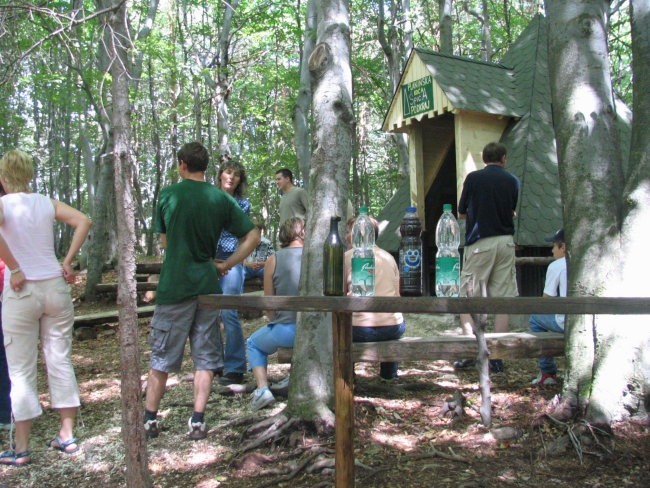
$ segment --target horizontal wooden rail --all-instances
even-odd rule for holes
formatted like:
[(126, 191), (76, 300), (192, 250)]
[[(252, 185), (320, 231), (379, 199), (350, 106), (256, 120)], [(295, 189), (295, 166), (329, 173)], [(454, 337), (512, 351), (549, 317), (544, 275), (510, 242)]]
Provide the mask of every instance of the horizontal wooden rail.
[(307, 312), (323, 311), (328, 312), (389, 312), (442, 314), (447, 313), (529, 314), (533, 313), (552, 314), (592, 314), (639, 315), (650, 314), (650, 297), (575, 297), (557, 298), (527, 297), (505, 298), (447, 298), (425, 297), (335, 297), (313, 296), (306, 297), (286, 296), (249, 296), (201, 295), (198, 303), (205, 308), (277, 310), (291, 310)]

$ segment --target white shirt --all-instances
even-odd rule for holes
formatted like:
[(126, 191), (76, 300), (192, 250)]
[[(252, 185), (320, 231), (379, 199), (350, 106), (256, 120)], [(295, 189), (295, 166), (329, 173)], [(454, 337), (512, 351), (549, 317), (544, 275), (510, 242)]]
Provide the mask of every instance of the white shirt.
[[(27, 280), (44, 280), (62, 276), (62, 268), (55, 255), (53, 227), (55, 212), (54, 205), (49, 197), (33, 193), (13, 193), (2, 196), (3, 215), (4, 219), (0, 228), (0, 233), (5, 240)], [(4, 286), (9, 287), (10, 273), (6, 271)]]
[[(566, 258), (562, 257), (550, 263), (547, 270), (544, 289), (544, 294), (553, 297), (567, 297), (567, 275)], [(556, 321), (561, 328), (564, 328), (565, 315), (555, 314)]]

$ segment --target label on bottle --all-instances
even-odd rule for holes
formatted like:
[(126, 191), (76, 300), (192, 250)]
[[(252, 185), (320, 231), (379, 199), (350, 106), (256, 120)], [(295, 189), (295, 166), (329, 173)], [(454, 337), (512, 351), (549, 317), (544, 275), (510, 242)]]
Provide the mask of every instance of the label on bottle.
[(408, 247), (400, 249), (399, 253), (400, 263), (400, 271), (405, 273), (414, 272), (412, 271), (420, 272), (421, 264), (421, 253), (419, 247)]
[(375, 261), (374, 257), (352, 257), (351, 262), (351, 290), (353, 296), (370, 296), (374, 295), (375, 281)]
[(459, 257), (436, 257), (436, 273), (435, 277), (436, 283), (436, 295), (440, 297), (459, 297), (460, 279), (460, 262)]

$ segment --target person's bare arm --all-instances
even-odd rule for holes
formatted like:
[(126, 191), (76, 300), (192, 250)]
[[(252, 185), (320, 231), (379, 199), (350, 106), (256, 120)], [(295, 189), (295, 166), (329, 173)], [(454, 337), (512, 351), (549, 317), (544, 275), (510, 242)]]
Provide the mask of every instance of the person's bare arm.
[[(265, 264), (264, 269), (263, 287), (265, 296), (271, 296), (275, 295), (275, 291), (273, 283), (273, 275), (275, 270), (276, 264), (276, 259), (274, 254), (268, 258)], [(274, 315), (276, 311), (264, 311), (265, 315), (271, 320)]]
[(72, 269), (72, 262), (86, 239), (89, 231), (92, 225), (91, 219), (83, 213), (66, 204), (56, 200), (52, 200), (55, 210), (55, 220), (69, 225), (75, 229), (68, 251), (62, 263), (64, 279), (69, 283), (73, 283), (76, 276)]
[(226, 260), (216, 263), (217, 269), (221, 275), (226, 274), (231, 268), (245, 260), (248, 255), (250, 255), (260, 242), (260, 234), (258, 228), (253, 228), (242, 238), (240, 240), (237, 248)]

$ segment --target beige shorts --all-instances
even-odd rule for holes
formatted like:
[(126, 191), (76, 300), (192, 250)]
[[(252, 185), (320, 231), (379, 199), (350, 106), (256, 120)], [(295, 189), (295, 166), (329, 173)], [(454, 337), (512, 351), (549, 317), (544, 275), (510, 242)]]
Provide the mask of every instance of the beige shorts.
[(482, 297), (482, 283), (486, 282), (487, 296), (492, 297), (513, 297), (518, 296), (515, 261), (515, 246), (513, 236), (497, 236), (481, 239), (465, 248), (461, 273), (461, 286), (460, 295), (464, 297), (469, 296)]

